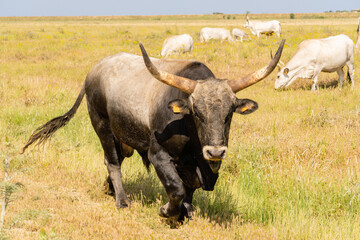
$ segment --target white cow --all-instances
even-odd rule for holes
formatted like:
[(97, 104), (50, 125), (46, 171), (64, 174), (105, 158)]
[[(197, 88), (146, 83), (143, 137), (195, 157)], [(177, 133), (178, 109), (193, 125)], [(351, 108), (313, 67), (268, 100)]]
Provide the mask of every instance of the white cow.
[(188, 34), (184, 34), (182, 35), (178, 35), (172, 36), (166, 39), (165, 40), (163, 44), (161, 52), (161, 56), (167, 56), (171, 54), (182, 52), (184, 53), (187, 52), (191, 52), (193, 48), (193, 38)]
[(339, 35), (321, 39), (312, 39), (301, 42), (296, 53), (286, 65), (280, 69), (275, 82), (275, 89), (280, 89), (289, 85), (299, 77), (313, 80), (312, 90), (318, 89), (317, 80), (320, 72), (333, 72), (337, 71), (339, 78), (339, 86), (341, 87), (343, 83), (344, 73), (343, 68), (346, 64), (348, 68), (348, 74), (352, 83), (352, 88), (354, 85), (354, 42), (347, 36), (342, 34)]
[(233, 38), (229, 30), (222, 28), (214, 28), (204, 27), (206, 28), (202, 28), (200, 32), (200, 43), (207, 42), (211, 39), (221, 40), (222, 43), (225, 40), (229, 40), (227, 41), (232, 42), (233, 40)]
[(243, 41), (244, 40), (250, 40), (250, 37), (245, 33), (246, 32), (242, 30), (237, 28), (234, 28), (232, 31), (233, 38), (235, 39), (239, 38), (242, 43)]
[(359, 16), (359, 21), (357, 31), (358, 34), (355, 46), (355, 48), (358, 48), (360, 45), (360, 34), (359, 30), (360, 24), (360, 18)]
[(276, 33), (279, 38), (280, 36), (281, 29), (280, 22), (276, 20), (275, 20), (263, 22), (259, 21), (250, 21), (248, 15), (246, 18), (246, 22), (244, 26), (245, 27), (249, 29), (252, 33), (252, 34), (257, 36), (258, 37), (261, 35), (259, 34), (264, 34), (269, 35), (273, 33)]

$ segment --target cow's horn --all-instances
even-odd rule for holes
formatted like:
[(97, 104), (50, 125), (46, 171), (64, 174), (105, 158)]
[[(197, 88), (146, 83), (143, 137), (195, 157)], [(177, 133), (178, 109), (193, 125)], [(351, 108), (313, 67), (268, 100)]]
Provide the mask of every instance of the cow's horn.
[(153, 77), (166, 84), (176, 88), (186, 93), (191, 94), (192, 94), (194, 90), (197, 83), (196, 81), (186, 78), (181, 77), (162, 71), (158, 70), (151, 61), (145, 49), (141, 43), (139, 45), (142, 52), (143, 58), (146, 66), (148, 70), (152, 75)]
[(237, 92), (250, 86), (254, 84), (263, 79), (271, 73), (277, 65), (280, 59), (283, 48), (284, 46), (285, 40), (284, 38), (281, 42), (279, 47), (274, 57), (267, 66), (257, 71), (246, 76), (239, 80), (228, 80), (229, 85), (233, 91), (233, 92)]
[[(285, 65), (280, 59), (277, 65), (278, 66), (281, 68), (286, 66)], [(270, 53), (271, 58), (273, 58), (272, 51)]]

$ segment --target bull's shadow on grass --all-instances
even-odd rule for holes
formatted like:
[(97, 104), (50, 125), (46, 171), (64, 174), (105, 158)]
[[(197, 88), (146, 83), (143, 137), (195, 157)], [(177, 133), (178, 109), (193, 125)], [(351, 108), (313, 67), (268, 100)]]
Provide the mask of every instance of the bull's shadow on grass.
[(153, 169), (151, 173), (142, 173), (134, 177), (134, 176), (130, 179), (126, 179), (124, 182), (124, 187), (127, 194), (128, 194), (131, 201), (141, 201), (142, 204), (146, 206), (150, 206), (156, 203), (160, 200), (160, 204), (165, 204), (167, 201), (167, 195), (160, 181), (154, 173)]
[[(297, 80), (288, 87), (285, 88), (285, 90), (300, 90), (298, 89), (305, 90), (311, 90), (313, 84), (311, 80), (307, 79), (299, 79), (301, 80)], [(328, 80), (322, 81), (318, 81), (318, 87), (321, 89), (333, 88), (337, 88), (338, 86), (338, 80), (337, 78), (335, 79)], [(348, 81), (344, 80), (344, 85), (345, 87), (348, 83)]]
[[(260, 188), (261, 183), (254, 181), (254, 183), (246, 183), (241, 187), (242, 197), (236, 196), (231, 193), (230, 189), (225, 186), (218, 186), (214, 192), (209, 192), (199, 191), (194, 200), (194, 207), (200, 209), (200, 215), (221, 225), (227, 226), (232, 224), (234, 220), (238, 222), (237, 224), (245, 224), (250, 222), (254, 222), (266, 225), (274, 220), (275, 212), (275, 208), (269, 202), (265, 195), (248, 192), (249, 193), (244, 192), (243, 190), (248, 187), (253, 188), (258, 188), (262, 192)], [(238, 202), (245, 198), (248, 200), (242, 202)], [(246, 184), (250, 184), (254, 186), (246, 186)]]
[[(193, 204), (196, 215), (213, 222), (223, 225), (231, 225), (234, 219), (240, 219), (245, 223), (255, 221), (259, 223), (267, 224), (274, 217), (274, 209), (270, 206), (266, 195), (261, 194), (257, 197), (254, 197), (258, 192), (263, 193), (262, 184), (253, 173), (246, 171), (246, 166), (240, 166), (241, 169), (245, 171), (236, 178), (240, 178), (236, 188), (238, 192), (234, 192), (234, 186), (228, 186), (226, 182), (222, 181), (220, 176), (216, 185), (214, 191), (205, 191), (201, 189), (196, 189), (193, 200)], [(168, 197), (164, 189), (153, 168), (148, 172), (143, 169), (135, 167), (131, 172), (125, 172), (123, 180), (125, 191), (128, 195), (131, 202), (140, 202), (143, 206), (152, 208), (162, 206), (168, 201)], [(246, 201), (238, 202), (242, 199), (247, 199)]]
[(200, 215), (203, 217), (207, 217), (210, 221), (214, 221), (220, 225), (224, 224), (226, 225), (230, 224), (234, 217), (240, 214), (237, 207), (237, 202), (230, 192), (226, 187), (219, 187), (215, 186), (215, 190), (213, 192), (209, 192), (198, 189), (195, 194), (194, 200), (193, 202), (195, 209), (200, 209)]
[[(200, 216), (220, 224), (230, 224), (234, 216), (243, 215), (245, 214), (240, 213), (237, 207), (237, 200), (233, 197), (228, 188), (224, 187), (215, 187), (215, 191), (205, 191), (201, 189), (196, 189), (194, 196), (193, 203), (195, 212), (198, 208)], [(140, 201), (145, 206), (150, 207), (155, 205), (153, 204), (158, 204), (163, 205), (168, 201), (168, 197), (160, 181), (159, 181), (154, 173), (145, 173), (124, 181), (124, 187), (131, 201)]]
[[(237, 209), (236, 199), (235, 199), (227, 188), (215, 186), (215, 190), (208, 192), (198, 188), (195, 192), (193, 201), (194, 209), (199, 209), (200, 216), (207, 218), (211, 221), (214, 221), (220, 224), (229, 224), (232, 220), (234, 216), (240, 214)], [(140, 201), (144, 206), (151, 207), (158, 204), (163, 205), (168, 201), (168, 197), (160, 181), (154, 172), (154, 168), (148, 173), (144, 172), (124, 179), (123, 183), (125, 190), (129, 197), (130, 201)]]

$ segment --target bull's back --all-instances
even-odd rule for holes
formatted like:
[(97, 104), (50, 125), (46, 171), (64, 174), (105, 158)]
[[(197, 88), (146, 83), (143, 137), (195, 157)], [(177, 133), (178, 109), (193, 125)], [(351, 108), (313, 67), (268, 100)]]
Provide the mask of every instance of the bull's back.
[(276, 32), (281, 30), (280, 22), (276, 20), (271, 20), (273, 21), (259, 22), (254, 22), (253, 28), (257, 31), (272, 31)]
[(331, 72), (335, 71), (340, 67), (344, 66), (353, 56), (353, 44), (351, 39), (344, 35), (340, 35), (336, 36), (322, 39), (312, 39), (301, 42), (297, 51), (287, 65), (293, 66), (297, 66), (302, 65), (307, 68), (315, 69), (319, 69), (326, 72)]
[(353, 53), (354, 45), (351, 39), (345, 35), (339, 35), (337, 36), (331, 37), (320, 40), (321, 46), (321, 50), (318, 56), (318, 63), (323, 65), (323, 71), (331, 72), (336, 71), (339, 67), (343, 67), (347, 62), (353, 58)]
[(200, 33), (201, 35), (210, 39), (226, 39), (227, 37), (231, 37), (230, 31), (226, 29), (220, 28), (203, 28)]
[[(140, 151), (146, 151), (149, 145), (153, 119), (154, 115), (160, 109), (164, 110), (164, 107), (169, 101), (182, 95), (183, 93), (153, 78), (146, 68), (142, 57), (136, 55), (124, 53), (121, 53), (108, 57), (99, 62), (88, 74), (85, 84), (85, 89), (89, 107), (95, 110), (97, 114), (110, 122), (112, 132), (119, 140)], [(152, 59), (153, 63), (160, 69), (171, 73), (178, 70), (192, 62), (189, 61)], [(163, 119), (158, 119), (158, 121), (166, 121), (167, 116), (162, 116)]]
[(193, 44), (193, 40), (191, 36), (187, 34), (182, 34), (184, 35), (179, 35), (170, 37), (165, 40), (163, 46), (162, 45), (161, 55), (164, 56), (165, 56), (173, 51), (175, 52), (180, 50), (182, 49), (185, 51), (191, 51)]

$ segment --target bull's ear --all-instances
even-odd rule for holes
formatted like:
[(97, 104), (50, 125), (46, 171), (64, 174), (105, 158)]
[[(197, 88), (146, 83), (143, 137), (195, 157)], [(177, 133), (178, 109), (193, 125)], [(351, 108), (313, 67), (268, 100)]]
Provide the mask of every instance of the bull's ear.
[(287, 75), (289, 73), (289, 69), (287, 68), (285, 68), (284, 71), (284, 75)]
[(241, 114), (249, 114), (257, 110), (258, 108), (258, 104), (256, 102), (249, 99), (237, 99), (236, 102), (236, 107), (234, 112)]
[(170, 101), (168, 105), (168, 108), (172, 110), (173, 113), (178, 114), (190, 114), (190, 110), (189, 105), (187, 100), (183, 99), (175, 99), (177, 100)]

